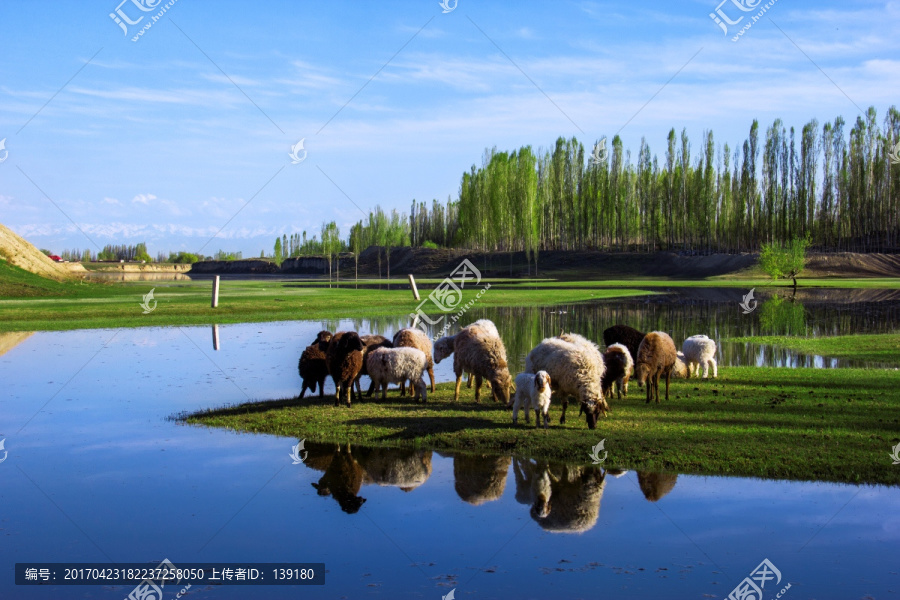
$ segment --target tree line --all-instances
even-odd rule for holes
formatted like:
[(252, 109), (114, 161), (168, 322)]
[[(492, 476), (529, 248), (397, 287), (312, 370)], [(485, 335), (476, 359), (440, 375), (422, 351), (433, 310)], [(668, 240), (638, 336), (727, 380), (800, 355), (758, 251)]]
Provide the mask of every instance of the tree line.
[(435, 200), (430, 207), (414, 201), (408, 216), (377, 208), (351, 228), (349, 248), (356, 253), (370, 244), (388, 249), (400, 245), (457, 247), (485, 251), (523, 251), (536, 263), (540, 250), (679, 251), (693, 253), (760, 251), (762, 244), (808, 238), (811, 250), (874, 252), (900, 249), (900, 112), (892, 106), (879, 127), (876, 110), (871, 108), (848, 128), (842, 116), (821, 126), (815, 118), (798, 130), (777, 119), (761, 133), (759, 121), (753, 120), (747, 139), (734, 148), (716, 145), (712, 131), (705, 131), (695, 152), (686, 130), (669, 132), (662, 157), (653, 154), (645, 138), (634, 156), (615, 135), (608, 150), (600, 141), (590, 152), (575, 138), (558, 138), (552, 150), (534, 151), (530, 145), (508, 152), (487, 149), (480, 167), (474, 165), (462, 175), (458, 199), (442, 204)]

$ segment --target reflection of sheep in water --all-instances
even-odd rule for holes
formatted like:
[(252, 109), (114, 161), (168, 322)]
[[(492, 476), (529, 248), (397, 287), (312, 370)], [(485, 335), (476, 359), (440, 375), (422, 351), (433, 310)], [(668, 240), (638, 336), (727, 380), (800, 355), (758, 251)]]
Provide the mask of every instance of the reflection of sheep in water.
[(647, 334), (641, 343), (635, 362), (635, 377), (640, 387), (647, 383), (646, 403), (650, 403), (654, 392), (657, 405), (659, 402), (659, 379), (664, 374), (666, 382), (666, 400), (669, 401), (669, 385), (672, 372), (677, 360), (677, 352), (673, 340), (667, 333), (656, 331)]
[(695, 335), (686, 339), (683, 344), (682, 349), (689, 372), (690, 376), (699, 376), (701, 366), (703, 370), (703, 378), (707, 378), (710, 365), (712, 368), (713, 378), (717, 378), (717, 364), (715, 358), (717, 347), (715, 341), (704, 335)]
[(604, 397), (611, 398), (613, 384), (615, 384), (618, 399), (621, 399), (623, 394), (627, 397), (627, 390), (629, 378), (633, 373), (633, 359), (627, 348), (623, 344), (616, 343), (609, 346), (603, 357), (604, 363), (606, 370), (602, 379), (602, 389)]
[(677, 478), (677, 474), (650, 472), (638, 472), (638, 484), (645, 497), (648, 501), (655, 502), (659, 500), (670, 492), (674, 488)]
[(532, 506), (532, 514), (545, 519), (551, 511), (551, 497), (552, 491), (551, 486), (552, 476), (545, 461), (536, 461), (529, 459), (513, 458), (513, 470), (516, 486), (515, 498), (518, 503)]
[(490, 381), (493, 398), (505, 405), (509, 403), (509, 395), (512, 382), (508, 367), (505, 348), (501, 339), (493, 334), (495, 327), (485, 328), (474, 324), (464, 328), (457, 335), (441, 338), (436, 345), (435, 354), (439, 361), (452, 353), (456, 378), (454, 401), (458, 401), (463, 373), (475, 374), (475, 401), (480, 402), (480, 390), (484, 380)]
[(346, 447), (338, 446), (334, 453), (332, 458), (319, 482), (310, 484), (317, 490), (318, 495), (323, 496), (331, 495), (338, 503), (343, 511), (349, 514), (357, 513), (366, 499), (357, 495), (361, 487), (364, 474), (363, 470), (351, 454), (349, 443)]
[(324, 395), (324, 382), (328, 374), (328, 369), (326, 363), (326, 351), (332, 336), (331, 332), (324, 330), (319, 332), (314, 342), (303, 351), (298, 363), (298, 372), (303, 381), (301, 392), (299, 398), (303, 398), (308, 388), (314, 394), (318, 385), (320, 398)]
[[(358, 397), (362, 397), (360, 380), (362, 375), (369, 376), (366, 360), (370, 352), (378, 348), (393, 348), (393, 343), (383, 336), (374, 334), (368, 334), (366, 335), (361, 335), (360, 339), (364, 346), (363, 355), (363, 362), (360, 372), (355, 381)], [(374, 382), (372, 382), (367, 392), (366, 397), (371, 397), (375, 388)]]
[[(546, 531), (560, 533), (582, 533), (594, 527), (598, 518), (601, 501), (605, 484), (605, 475), (601, 469), (592, 467), (564, 466), (550, 467), (550, 486), (551, 490), (549, 512), (544, 516), (533, 506), (531, 512), (532, 518)], [(554, 472), (559, 475), (554, 477)]]
[(605, 371), (602, 356), (596, 346), (581, 336), (574, 334), (564, 334), (566, 339), (558, 338), (546, 338), (526, 356), (525, 370), (534, 373), (540, 370), (546, 371), (551, 379), (551, 386), (561, 399), (563, 409), (560, 424), (565, 423), (565, 415), (569, 397), (573, 397), (581, 403), (581, 411), (585, 414), (588, 427), (594, 429), (599, 416), (609, 411), (609, 406), (602, 394), (601, 381)]
[(430, 477), (432, 470), (432, 450), (413, 449), (371, 448), (356, 451), (358, 460), (365, 470), (367, 484), (371, 482), (381, 486), (395, 486), (405, 492), (409, 492), (423, 484)]
[(427, 402), (427, 392), (423, 374), (426, 367), (426, 356), (421, 350), (411, 347), (401, 347), (399, 348), (377, 348), (370, 353), (367, 359), (368, 371), (374, 386), (382, 390), (382, 400), (386, 400), (386, 392), (389, 383), (399, 383), (409, 380), (411, 388), (415, 390), (415, 401)]
[(352, 385), (362, 366), (362, 352), (364, 347), (357, 333), (353, 331), (349, 332), (338, 332), (332, 338), (326, 352), (326, 362), (330, 374), (334, 381), (336, 390), (335, 399), (335, 406), (338, 406), (340, 401), (344, 399), (347, 406), (351, 407)]
[[(412, 347), (420, 350), (426, 355), (426, 368), (429, 375), (431, 386), (431, 392), (435, 392), (435, 382), (432, 353), (432, 344), (430, 338), (418, 328), (404, 328), (395, 333), (393, 340), (393, 347)], [(405, 392), (405, 384), (401, 383), (400, 387), (402, 396)], [(414, 394), (411, 388), (409, 394)]]
[(455, 489), (459, 497), (464, 501), (470, 504), (477, 505), (500, 498), (505, 490), (506, 479), (511, 460), (509, 456), (491, 456), (458, 454), (454, 456), (454, 467)]

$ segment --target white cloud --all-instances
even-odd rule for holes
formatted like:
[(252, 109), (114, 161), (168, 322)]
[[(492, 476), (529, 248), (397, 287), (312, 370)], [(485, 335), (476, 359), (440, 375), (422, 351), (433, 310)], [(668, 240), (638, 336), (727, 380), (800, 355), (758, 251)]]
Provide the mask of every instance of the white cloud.
[(132, 200), (133, 203), (137, 203), (145, 205), (149, 205), (149, 203), (157, 198), (154, 194), (137, 194)]

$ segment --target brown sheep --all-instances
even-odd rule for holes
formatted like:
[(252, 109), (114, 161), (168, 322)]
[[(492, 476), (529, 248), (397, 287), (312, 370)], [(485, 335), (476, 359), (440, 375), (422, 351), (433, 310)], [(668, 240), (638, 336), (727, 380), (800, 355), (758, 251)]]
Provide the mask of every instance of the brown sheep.
[(674, 342), (670, 336), (663, 332), (656, 331), (647, 334), (639, 347), (635, 363), (635, 378), (641, 388), (647, 382), (646, 403), (650, 403), (654, 390), (657, 405), (659, 401), (659, 378), (665, 374), (666, 384), (666, 400), (669, 401), (669, 387), (671, 375), (677, 359), (677, 352)]
[(505, 348), (501, 339), (483, 328), (471, 324), (454, 336), (453, 347), (454, 372), (456, 376), (454, 402), (458, 401), (463, 374), (467, 372), (475, 375), (475, 401), (480, 403), (480, 393), (483, 380), (490, 381), (492, 396), (495, 401), (502, 402), (504, 406), (509, 405), (512, 380), (508, 367)]
[(603, 334), (604, 344), (608, 347), (616, 343), (624, 345), (628, 350), (632, 358), (636, 358), (640, 344), (646, 334), (626, 325), (617, 324), (604, 330)]
[(326, 354), (326, 362), (330, 374), (334, 381), (336, 390), (335, 397), (335, 406), (338, 406), (341, 400), (345, 398), (346, 406), (351, 407), (352, 385), (362, 367), (364, 346), (357, 332), (338, 332), (331, 338)]
[(607, 350), (603, 355), (604, 362), (606, 369), (601, 381), (601, 386), (604, 397), (607, 398), (611, 397), (613, 384), (615, 384), (618, 398), (621, 399), (623, 395), (627, 396), (627, 387), (630, 377), (633, 373), (633, 360), (627, 348), (622, 344), (616, 343), (609, 346)]
[[(420, 350), (426, 355), (426, 368), (429, 375), (431, 386), (431, 393), (435, 392), (435, 382), (432, 353), (432, 343), (428, 336), (418, 328), (404, 328), (395, 333), (393, 340), (393, 347), (412, 347)], [(400, 384), (401, 395), (404, 395), (406, 388), (405, 383)], [(410, 396), (414, 393), (410, 385)]]
[(328, 369), (326, 364), (325, 355), (327, 348), (332, 336), (331, 332), (323, 329), (317, 336), (313, 343), (304, 350), (298, 362), (298, 372), (303, 381), (301, 392), (299, 398), (303, 398), (308, 388), (314, 394), (318, 385), (319, 397), (324, 396), (324, 382), (328, 374)]
[(507, 475), (512, 458), (508, 456), (494, 456), (459, 454), (454, 456), (453, 462), (454, 478), (454, 486), (459, 498), (468, 503), (476, 506), (501, 498), (505, 489)]
[[(374, 334), (359, 336), (364, 346), (363, 357), (363, 365), (355, 382), (358, 398), (362, 398), (360, 379), (362, 375), (369, 376), (366, 360), (370, 352), (378, 348), (393, 348), (393, 343), (383, 336)], [(372, 382), (367, 392), (366, 397), (371, 397), (374, 390), (374, 382)]]

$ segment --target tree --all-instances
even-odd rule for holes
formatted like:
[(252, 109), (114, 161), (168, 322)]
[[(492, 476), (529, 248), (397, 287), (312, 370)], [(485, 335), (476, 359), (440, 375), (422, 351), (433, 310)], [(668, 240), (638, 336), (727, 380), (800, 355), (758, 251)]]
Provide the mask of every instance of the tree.
[(276, 264), (280, 266), (282, 262), (283, 258), (283, 252), (282, 241), (280, 237), (276, 237), (274, 248), (274, 259)]
[(321, 231), (322, 245), (322, 249), (328, 263), (329, 277), (329, 282), (331, 281), (332, 265), (332, 260), (334, 255), (340, 252), (341, 246), (339, 230), (335, 222), (332, 221), (328, 223), (323, 222)]
[(759, 263), (761, 268), (774, 279), (789, 278), (793, 280), (793, 285), (795, 292), (797, 287), (797, 277), (804, 267), (806, 258), (806, 250), (809, 244), (809, 238), (800, 238), (796, 237), (786, 244), (774, 242), (769, 244), (764, 244), (760, 256)]

